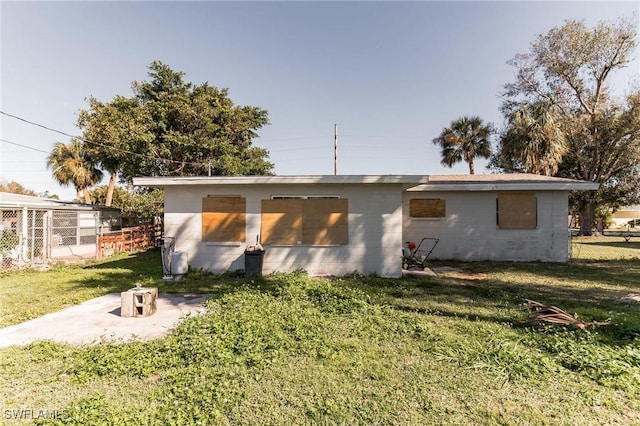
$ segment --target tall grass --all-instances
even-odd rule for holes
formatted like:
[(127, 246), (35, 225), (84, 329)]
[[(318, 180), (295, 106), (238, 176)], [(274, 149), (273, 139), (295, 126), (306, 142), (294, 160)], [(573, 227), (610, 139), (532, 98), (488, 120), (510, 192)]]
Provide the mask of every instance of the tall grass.
[[(640, 292), (640, 264), (634, 260), (603, 261), (591, 258), (566, 264), (441, 262), (464, 269), (464, 274), (392, 279), (359, 276), (311, 279), (301, 271), (252, 279), (232, 275), (218, 276), (197, 272), (180, 284), (180, 291), (215, 291), (205, 314), (188, 318), (165, 338), (147, 342), (74, 347), (47, 342), (0, 350), (0, 405), (6, 410), (25, 408), (59, 411), (59, 419), (35, 419), (38, 424), (488, 424), (640, 424), (640, 317), (637, 305), (618, 302), (621, 295)], [(156, 272), (145, 273), (145, 265), (158, 259), (155, 252), (66, 273), (73, 285), (59, 277), (55, 289), (81, 284), (77, 275), (92, 271), (101, 289), (110, 281), (105, 274), (126, 280), (126, 288), (137, 280), (157, 280)], [(589, 321), (611, 320), (610, 325), (583, 330), (563, 327), (534, 328), (518, 307), (525, 298), (556, 305)]]
[[(640, 324), (618, 321), (608, 328), (589, 331), (554, 328), (539, 330), (530, 327), (516, 306), (521, 294), (538, 291), (505, 286), (502, 280), (470, 281), (442, 278), (388, 280), (376, 277), (314, 279), (300, 273), (270, 276), (252, 283), (247, 280), (210, 301), (207, 314), (189, 318), (168, 337), (147, 343), (107, 344), (76, 348), (47, 342), (2, 350), (2, 407), (53, 407), (61, 411), (60, 419), (38, 419), (37, 423), (92, 424), (292, 424), (313, 423), (404, 424), (544, 424), (551, 418), (559, 424), (602, 423), (631, 424), (640, 420), (639, 365)], [(610, 302), (602, 308), (618, 307), (617, 318), (630, 319), (634, 311), (631, 307)], [(477, 264), (485, 272), (499, 264)]]

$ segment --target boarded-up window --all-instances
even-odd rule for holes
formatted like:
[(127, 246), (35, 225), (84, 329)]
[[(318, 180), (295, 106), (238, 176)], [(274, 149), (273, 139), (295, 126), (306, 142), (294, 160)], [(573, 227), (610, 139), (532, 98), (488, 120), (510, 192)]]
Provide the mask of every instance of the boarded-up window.
[(278, 245), (293, 245), (297, 244), (318, 245), (341, 245), (348, 244), (348, 200), (332, 198), (311, 198), (307, 199), (282, 199), (262, 200), (262, 222), (261, 239), (263, 244)]
[(348, 244), (348, 199), (308, 199), (302, 200), (303, 204), (302, 238), (303, 244), (321, 245)]
[(261, 241), (265, 244), (278, 244), (289, 245), (301, 243), (302, 239), (302, 200), (296, 199), (276, 199), (272, 200), (262, 200), (262, 205), (261, 220), (262, 224), (261, 235)]
[(504, 193), (498, 193), (497, 204), (497, 224), (499, 229), (535, 229), (537, 226), (537, 200), (533, 192), (506, 192)]
[(409, 207), (409, 216), (415, 218), (441, 218), (446, 216), (446, 204), (445, 200), (439, 199), (411, 199)]
[(244, 243), (246, 239), (246, 199), (241, 197), (208, 197), (202, 199), (202, 241), (207, 242), (239, 242)]

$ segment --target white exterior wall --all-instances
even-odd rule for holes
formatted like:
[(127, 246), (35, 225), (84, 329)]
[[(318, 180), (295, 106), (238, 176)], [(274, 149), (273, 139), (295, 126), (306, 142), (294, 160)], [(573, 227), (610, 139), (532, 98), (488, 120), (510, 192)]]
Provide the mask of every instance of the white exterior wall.
[[(302, 267), (312, 275), (343, 275), (357, 271), (366, 274), (374, 273), (382, 276), (395, 277), (401, 276), (402, 218), (402, 190), (399, 184), (334, 184), (265, 185), (255, 184), (251, 185), (199, 185), (169, 186), (165, 188), (165, 237), (176, 236), (176, 250), (187, 252), (189, 265), (193, 268), (208, 270), (216, 273), (244, 269), (244, 251), (247, 245), (254, 245), (261, 229), (261, 200), (268, 199), (273, 195), (337, 195), (348, 200), (349, 244), (342, 246), (266, 246), (263, 268), (265, 274), (277, 271), (289, 272)], [(246, 197), (246, 242), (241, 244), (203, 243), (201, 233), (202, 226), (201, 217), (202, 199), (208, 195), (229, 196), (234, 195)]]
[[(497, 191), (459, 191), (437, 192), (427, 191), (425, 192), (404, 192), (403, 197), (403, 241), (414, 241), (417, 245), (424, 236), (441, 239), (429, 258), (438, 259), (456, 259), (469, 261), (484, 260), (507, 261), (541, 261), (564, 262), (569, 259), (569, 236), (567, 223), (568, 211), (568, 191), (536, 191), (537, 203), (537, 229), (509, 230), (496, 228), (496, 205)], [(446, 200), (446, 217), (437, 219), (409, 217), (409, 201), (413, 198), (433, 198)]]
[[(613, 228), (620, 228), (625, 229), (629, 226), (633, 228), (639, 227), (632, 221), (636, 220), (640, 221), (640, 205), (638, 206), (630, 206), (624, 207), (619, 210), (612, 215), (611, 220), (611, 224)], [(632, 222), (633, 226), (630, 226), (629, 222)]]

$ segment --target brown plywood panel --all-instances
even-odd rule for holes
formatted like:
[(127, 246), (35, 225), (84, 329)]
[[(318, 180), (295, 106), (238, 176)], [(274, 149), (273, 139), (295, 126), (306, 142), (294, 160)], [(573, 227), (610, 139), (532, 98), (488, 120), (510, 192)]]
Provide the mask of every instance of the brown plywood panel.
[(276, 199), (272, 200), (262, 200), (261, 205), (261, 242), (264, 244), (271, 244), (294, 245), (302, 242), (302, 200), (298, 199)]
[(439, 199), (411, 199), (409, 211), (410, 217), (421, 218), (436, 218), (445, 217), (446, 213), (446, 204), (445, 200)]
[(304, 244), (323, 245), (347, 245), (349, 240), (348, 229), (348, 199), (308, 199), (303, 201), (303, 227), (302, 240)]
[(227, 213), (244, 213), (246, 210), (246, 198), (240, 197), (208, 197), (203, 199), (203, 205), (202, 212)]
[(203, 199), (202, 228), (202, 240), (205, 242), (246, 242), (246, 199), (239, 197), (212, 197)]
[(537, 226), (537, 201), (533, 192), (511, 192), (507, 193), (498, 193), (498, 227), (501, 229), (535, 229)]

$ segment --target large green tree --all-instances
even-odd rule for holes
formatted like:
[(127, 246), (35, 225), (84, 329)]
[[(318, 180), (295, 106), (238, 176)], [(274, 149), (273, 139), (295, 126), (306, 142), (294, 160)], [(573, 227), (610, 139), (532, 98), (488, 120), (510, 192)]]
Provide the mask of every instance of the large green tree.
[[(528, 53), (516, 55), (509, 63), (516, 69), (516, 79), (504, 87), (502, 109), (507, 121), (507, 127), (501, 139), (501, 148), (493, 163), (507, 171), (522, 169), (547, 174), (595, 182), (601, 185), (599, 190), (572, 194), (573, 207), (579, 212), (581, 235), (591, 235), (596, 209), (600, 206), (614, 206), (637, 201), (639, 197), (640, 175), (638, 171), (640, 164), (640, 92), (637, 87), (631, 89), (625, 98), (615, 98), (610, 89), (611, 74), (628, 65), (637, 46), (637, 25), (633, 19), (622, 19), (614, 23), (601, 22), (592, 28), (579, 21), (566, 21), (563, 26), (552, 28), (548, 33), (539, 35), (531, 45)], [(542, 159), (543, 167), (536, 166)]]
[[(106, 104), (90, 97), (88, 109), (81, 111), (78, 124), (82, 131), (88, 152), (103, 168), (111, 173), (108, 193), (112, 195), (116, 180), (127, 184), (136, 176), (263, 175), (272, 173), (273, 164), (268, 161), (268, 152), (252, 144), (253, 139), (257, 137), (257, 130), (269, 123), (267, 110), (256, 107), (235, 105), (229, 97), (227, 89), (219, 89), (207, 83), (196, 85), (183, 81), (184, 73), (175, 71), (161, 61), (153, 61), (149, 67), (149, 80), (140, 82), (134, 81), (132, 85), (133, 93), (131, 97), (117, 96)], [(110, 203), (112, 198), (108, 195), (106, 202)]]
[(78, 121), (78, 126), (83, 129), (84, 145), (87, 155), (100, 165), (103, 170), (110, 173), (110, 178), (107, 188), (106, 199), (100, 201), (111, 207), (113, 195), (119, 172), (126, 165), (133, 161), (131, 157), (141, 155), (137, 152), (132, 151), (153, 141), (153, 135), (150, 130), (151, 121), (148, 112), (134, 99), (118, 95), (113, 98), (109, 103), (103, 103), (93, 97), (88, 99), (89, 109), (81, 110)]
[(79, 201), (83, 193), (85, 202), (91, 205), (91, 198), (89, 194), (88, 188), (99, 183), (103, 175), (101, 171), (94, 162), (87, 154), (81, 141), (74, 138), (67, 144), (60, 142), (56, 143), (52, 151), (47, 158), (47, 164), (48, 168), (52, 169), (52, 175), (60, 184), (65, 186), (72, 185), (75, 187)]
[(471, 117), (465, 116), (453, 121), (449, 127), (443, 129), (441, 133), (437, 138), (433, 139), (433, 143), (440, 146), (441, 150), (441, 163), (446, 166), (451, 167), (456, 163), (464, 161), (469, 165), (469, 174), (475, 174), (474, 158), (489, 158), (491, 154), (491, 148), (490, 137), (493, 131), (492, 124), (484, 124), (481, 118), (477, 116)]
[[(120, 186), (116, 186), (112, 192), (112, 206), (119, 208), (122, 212), (123, 226), (136, 226), (140, 224), (144, 224), (153, 223), (154, 219), (163, 215), (164, 191), (161, 189), (156, 189), (124, 188)], [(101, 204), (106, 205), (106, 198), (109, 191), (109, 186), (96, 186), (90, 193), (92, 200), (97, 204)]]

